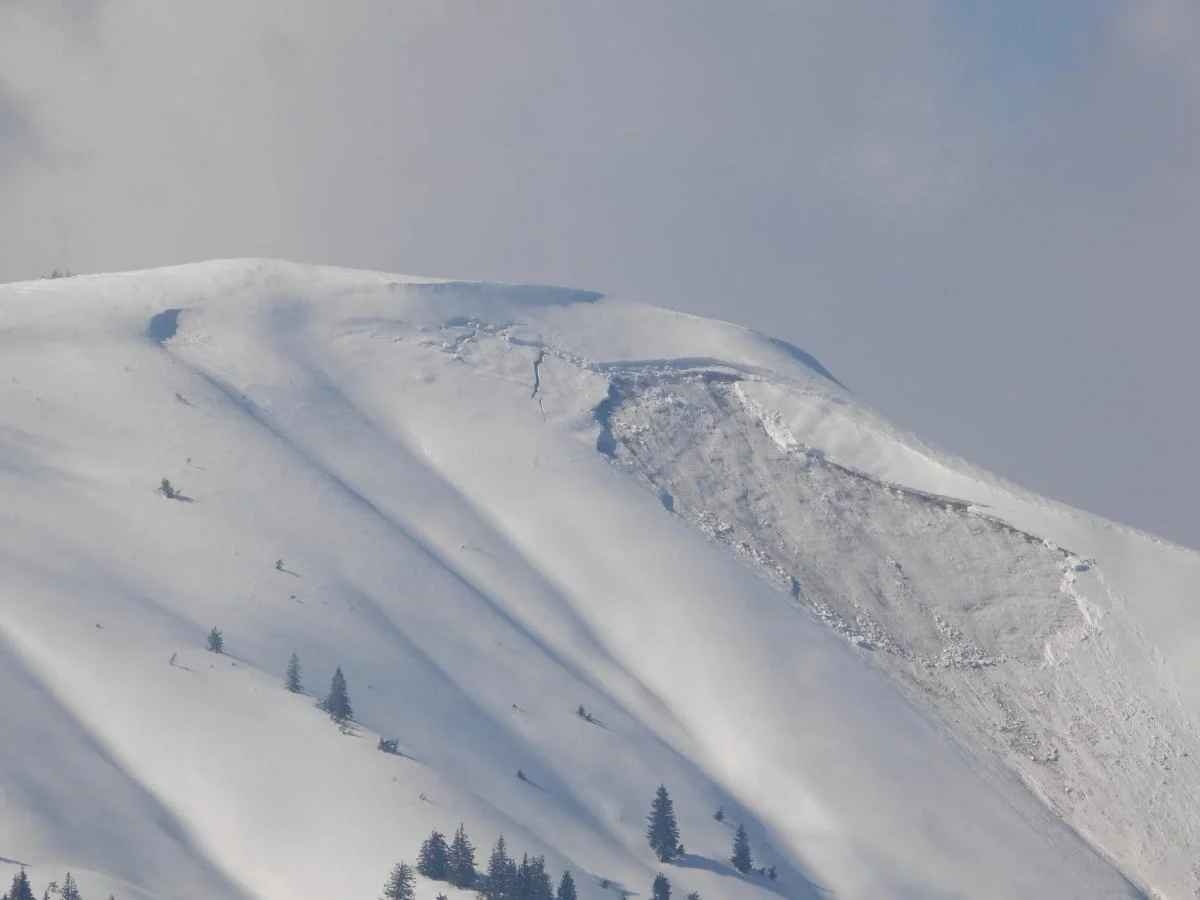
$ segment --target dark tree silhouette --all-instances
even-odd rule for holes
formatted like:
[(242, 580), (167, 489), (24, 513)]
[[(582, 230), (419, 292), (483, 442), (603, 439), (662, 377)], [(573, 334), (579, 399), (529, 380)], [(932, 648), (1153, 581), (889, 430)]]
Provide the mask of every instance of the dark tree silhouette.
[(468, 889), (474, 885), (477, 875), (475, 867), (474, 848), (465, 833), (464, 825), (460, 823), (449, 849), (447, 861), (448, 873), (448, 881), (455, 886)]
[(530, 858), (525, 856), (518, 871), (517, 883), (518, 887), (516, 893), (521, 900), (554, 900), (554, 891), (551, 880), (545, 869), (544, 857), (538, 856)]
[(223, 634), (215, 625), (211, 630), (207, 638), (207, 649), (212, 652), (219, 654), (223, 653), (224, 647)]
[(65, 877), (59, 892), (61, 900), (83, 900), (77, 885), (70, 872), (68, 872)]
[(735, 868), (743, 874), (749, 873), (753, 866), (749, 841), (744, 826), (739, 824), (735, 836), (731, 861)]
[(344, 724), (354, 718), (345, 678), (339, 665), (332, 678), (329, 693), (319, 706), (336, 722), (340, 725)]
[(414, 879), (411, 867), (402, 862), (394, 867), (383, 891), (383, 900), (415, 900)]
[(486, 900), (506, 900), (510, 897), (517, 873), (515, 861), (507, 855), (506, 843), (502, 834), (498, 840), (489, 858), (486, 881), (483, 893)]
[(8, 895), (9, 900), (35, 900), (28, 878), (23, 868), (14, 876)]
[(666, 876), (660, 873), (656, 877), (653, 883), (652, 890), (652, 894), (653, 900), (670, 900), (671, 894), (671, 885)]
[(569, 870), (563, 873), (560, 883), (558, 887), (555, 900), (577, 900), (576, 886)]
[(426, 877), (435, 880), (446, 880), (448, 875), (448, 848), (444, 836), (435, 829), (422, 845), (418, 858), (417, 871)]
[(286, 672), (286, 676), (285, 685), (288, 691), (295, 693), (302, 693), (303, 689), (301, 677), (301, 666), (297, 655), (294, 651), (290, 656)]
[(669, 862), (680, 853), (679, 839), (680, 835), (672, 803), (665, 786), (659, 785), (648, 819), (647, 838), (650, 846), (654, 851), (661, 862)]

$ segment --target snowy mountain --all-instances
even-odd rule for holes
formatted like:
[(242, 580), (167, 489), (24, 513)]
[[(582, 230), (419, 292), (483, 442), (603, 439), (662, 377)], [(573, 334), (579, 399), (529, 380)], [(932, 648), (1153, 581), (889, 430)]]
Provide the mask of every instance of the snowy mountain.
[[(413, 861), (423, 838), (464, 824), (483, 864), (496, 837), (575, 875), (581, 898), (646, 897), (657, 872), (709, 900), (768, 898), (1099, 898), (1200, 895), (1200, 608), (1200, 555), (1030, 494), (902, 434), (859, 403), (806, 352), (732, 325), (577, 290), (431, 280), (252, 259), (0, 286), (0, 760), (0, 879), (24, 863), (37, 890), (70, 868), (88, 899), (377, 897), (394, 862)], [(645, 843), (645, 814), (660, 782), (670, 788), (687, 854), (663, 866)], [(344, 734), (314, 705), (338, 665), (346, 675), (357, 723)], [(747, 827), (756, 866), (775, 866), (779, 879), (739, 874), (727, 862), (736, 825)], [(282, 676), (295, 651), (308, 694), (286, 692)], [(419, 878), (417, 897), (470, 894)], [(224, 633), (225, 654), (204, 649), (213, 626)], [(379, 737), (397, 739), (398, 754), (378, 753)]]

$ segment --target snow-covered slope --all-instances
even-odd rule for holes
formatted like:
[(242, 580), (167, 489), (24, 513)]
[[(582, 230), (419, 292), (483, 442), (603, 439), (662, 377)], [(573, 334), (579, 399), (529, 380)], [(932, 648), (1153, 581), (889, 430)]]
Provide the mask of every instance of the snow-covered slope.
[[(0, 703), (0, 858), (27, 863), (36, 887), (72, 868), (88, 895), (128, 898), (377, 896), (389, 868), (431, 831), (464, 824), (484, 855), (497, 836), (576, 874), (583, 898), (646, 894), (656, 871), (707, 898), (1080, 897), (1189, 896), (1200, 811), (1195, 586), (1200, 556), (1029, 495), (896, 432), (856, 402), (806, 353), (737, 327), (580, 291), (417, 279), (266, 261), (224, 261), (142, 272), (0, 286)], [(349, 736), (280, 682), (293, 650), (316, 694), (339, 664), (347, 675), (359, 725)], [(670, 786), (689, 855), (662, 868), (644, 844), (644, 815), (658, 783)], [(726, 862), (735, 824), (746, 824), (758, 864), (778, 868), (779, 881), (737, 875)], [(224, 630), (227, 656), (203, 650), (211, 626)], [(398, 737), (403, 757), (376, 752), (376, 736)], [(168, 501), (155, 490), (166, 476), (187, 498)], [(421, 881), (419, 898), (447, 888)]]

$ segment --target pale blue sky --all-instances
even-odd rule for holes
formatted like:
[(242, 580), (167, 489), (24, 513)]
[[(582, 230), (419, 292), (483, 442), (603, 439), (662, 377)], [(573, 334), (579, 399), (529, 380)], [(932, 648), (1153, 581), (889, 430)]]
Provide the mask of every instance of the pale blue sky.
[(173, 5), (145, 0), (0, 0), (0, 281), (67, 266), (79, 271), (140, 267), (216, 256), (263, 255), (462, 277), (548, 281), (617, 292), (757, 327), (808, 349), (865, 399), (933, 442), (1048, 494), (1200, 548), (1200, 507), (1196, 271), (1200, 207), (1200, 8), (1193, 0), (1017, 0), (1001, 4), (910, 2), (436, 2), (225, 0)]

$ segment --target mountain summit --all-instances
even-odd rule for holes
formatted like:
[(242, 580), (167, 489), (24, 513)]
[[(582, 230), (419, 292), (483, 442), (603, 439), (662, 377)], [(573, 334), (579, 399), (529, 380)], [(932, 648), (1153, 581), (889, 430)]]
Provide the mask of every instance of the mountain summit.
[[(36, 891), (69, 868), (85, 895), (135, 899), (377, 897), (399, 861), (414, 865), (430, 832), (471, 835), (480, 872), (497, 837), (557, 875), (568, 869), (579, 898), (646, 897), (661, 872), (677, 898), (1055, 898), (1188, 897), (1200, 883), (1194, 855), (1200, 833), (1200, 609), (1200, 555), (1034, 495), (929, 447), (863, 406), (810, 354), (739, 327), (580, 290), (425, 279), (259, 259), (0, 285), (0, 703), (6, 726), (0, 753), (0, 878), (24, 864)], [(660, 785), (668, 787), (681, 848), (648, 846), (646, 817)], [(416, 876), (416, 897), (471, 897), (468, 889)], [(730, 862), (735, 836), (748, 842), (748, 867)]]

